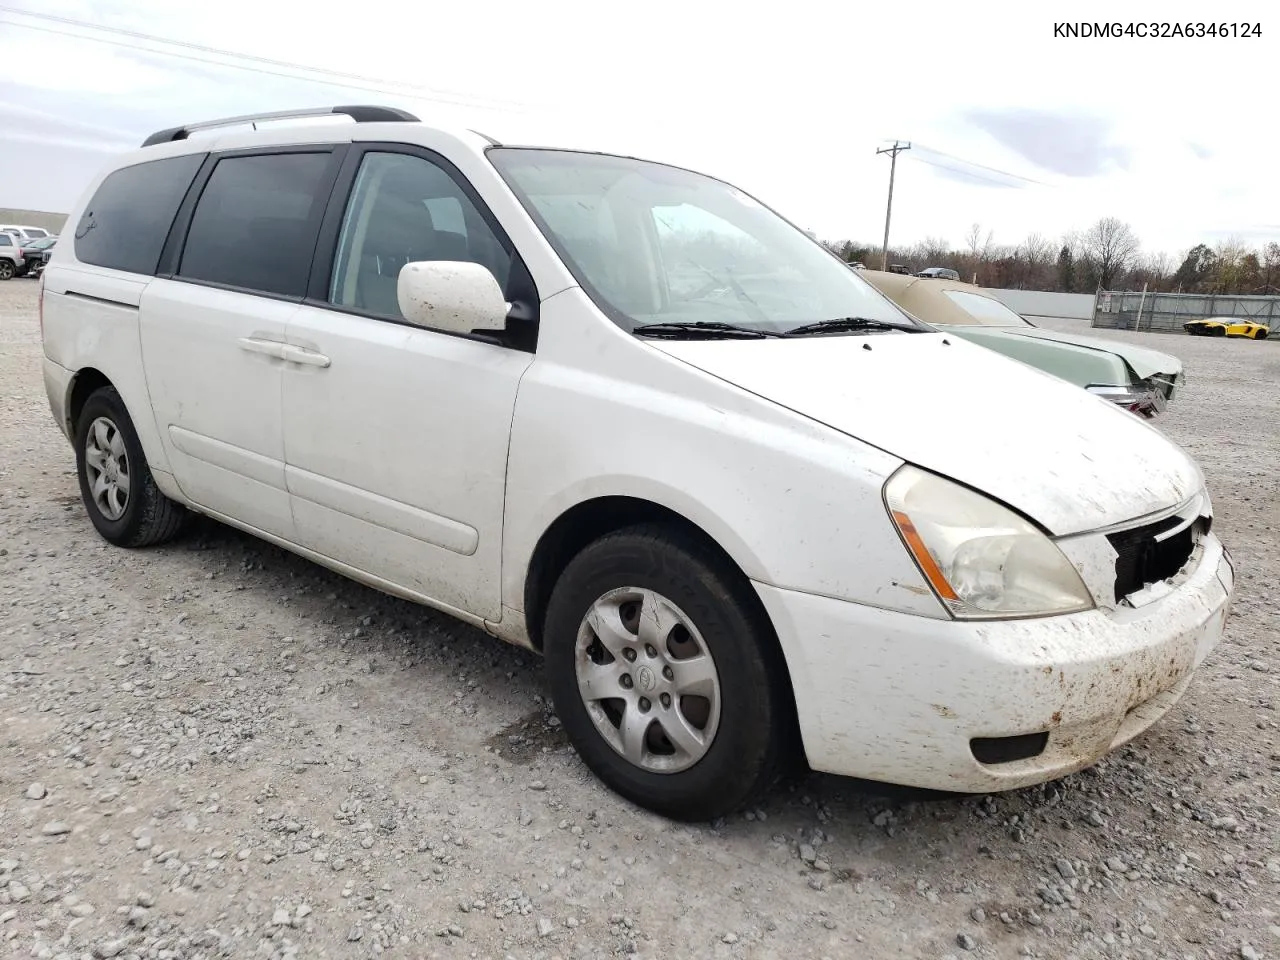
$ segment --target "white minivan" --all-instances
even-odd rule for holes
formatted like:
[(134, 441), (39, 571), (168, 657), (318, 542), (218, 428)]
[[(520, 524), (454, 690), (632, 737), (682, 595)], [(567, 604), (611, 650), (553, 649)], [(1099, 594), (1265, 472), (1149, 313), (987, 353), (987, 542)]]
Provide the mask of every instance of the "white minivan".
[(618, 155), (501, 144), (476, 132), (444, 132), (394, 108), (346, 107), (200, 123), (162, 131), (110, 165), (88, 188), (44, 274), (41, 309), (48, 402), (74, 449), (88, 518), (110, 543), (136, 548), (173, 538), (191, 510), (242, 529), (383, 591), (434, 607), (543, 655), (557, 713), (584, 762), (621, 796), (675, 819), (712, 819), (750, 802), (793, 760), (820, 771), (952, 792), (990, 792), (1046, 781), (1089, 765), (1158, 721), (1186, 690), (1195, 669), (1222, 635), (1234, 582), (1198, 465), (1152, 426), (1078, 387), (918, 323), (790, 222), (730, 184), (686, 170)]

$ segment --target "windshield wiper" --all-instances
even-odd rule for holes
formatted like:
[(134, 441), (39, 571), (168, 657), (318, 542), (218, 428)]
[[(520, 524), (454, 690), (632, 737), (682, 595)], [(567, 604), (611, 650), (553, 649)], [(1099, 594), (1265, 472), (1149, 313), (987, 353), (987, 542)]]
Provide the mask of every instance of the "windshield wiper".
[(669, 321), (643, 324), (632, 329), (632, 333), (653, 336), (664, 336), (677, 337), (690, 334), (709, 338), (724, 337), (768, 338), (785, 336), (777, 331), (754, 329), (716, 321)]
[(832, 333), (861, 330), (893, 330), (905, 332), (923, 332), (915, 328), (864, 317), (843, 317), (800, 325), (785, 332), (786, 336)]

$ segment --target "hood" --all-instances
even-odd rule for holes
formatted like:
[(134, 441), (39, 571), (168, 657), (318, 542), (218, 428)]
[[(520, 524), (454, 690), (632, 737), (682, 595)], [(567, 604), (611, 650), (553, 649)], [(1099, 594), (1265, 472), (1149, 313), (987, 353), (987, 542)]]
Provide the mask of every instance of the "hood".
[(1012, 335), (1028, 337), (1103, 351), (1121, 357), (1141, 380), (1154, 376), (1180, 374), (1183, 366), (1178, 358), (1160, 351), (1116, 341), (1072, 334), (1042, 328), (1028, 327), (1000, 327), (1001, 331)]
[(1121, 357), (1112, 352), (1018, 334), (1011, 328), (969, 324), (950, 326), (937, 325), (938, 329), (1050, 373), (1081, 388), (1097, 385), (1127, 385), (1138, 379)]
[(1128, 521), (1185, 501), (1203, 488), (1201, 471), (1185, 452), (1140, 418), (1067, 382), (986, 349), (939, 333), (815, 337), (780, 340), (645, 341), (651, 346), (705, 372), (915, 464), (984, 491), (1032, 517), (1055, 535), (1080, 533)]

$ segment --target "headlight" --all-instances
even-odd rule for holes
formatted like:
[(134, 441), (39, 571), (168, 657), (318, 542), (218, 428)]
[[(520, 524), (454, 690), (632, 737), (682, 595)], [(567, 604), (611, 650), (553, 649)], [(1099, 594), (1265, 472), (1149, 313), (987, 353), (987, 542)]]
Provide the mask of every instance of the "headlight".
[(1035, 526), (1002, 505), (946, 479), (909, 465), (897, 470), (885, 485), (886, 504), (903, 540), (931, 586), (953, 616), (960, 619), (997, 619), (1071, 613), (1091, 609), (1096, 605), (1077, 571), (1057, 546)]

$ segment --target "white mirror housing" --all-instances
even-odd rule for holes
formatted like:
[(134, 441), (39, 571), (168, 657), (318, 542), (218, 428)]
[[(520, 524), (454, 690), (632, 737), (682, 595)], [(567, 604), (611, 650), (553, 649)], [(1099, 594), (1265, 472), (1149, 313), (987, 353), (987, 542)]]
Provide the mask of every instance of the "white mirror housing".
[(508, 306), (493, 273), (477, 263), (449, 261), (417, 261), (406, 264), (398, 274), (397, 297), (401, 313), (413, 325), (455, 333), (498, 332), (505, 329)]

